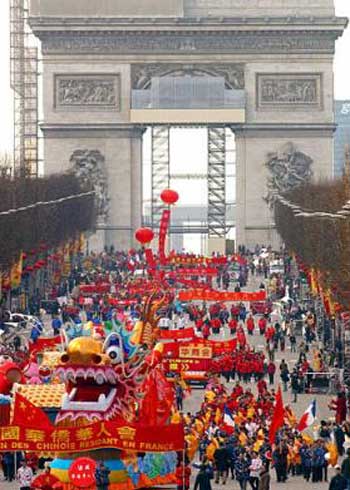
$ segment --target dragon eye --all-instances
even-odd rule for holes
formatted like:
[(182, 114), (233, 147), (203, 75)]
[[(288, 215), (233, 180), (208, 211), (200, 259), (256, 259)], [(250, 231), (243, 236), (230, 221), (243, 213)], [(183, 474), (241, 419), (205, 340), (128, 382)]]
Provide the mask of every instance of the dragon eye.
[(107, 354), (110, 358), (112, 363), (115, 364), (121, 362), (122, 358), (121, 350), (119, 347), (115, 346), (112, 346), (107, 349)]

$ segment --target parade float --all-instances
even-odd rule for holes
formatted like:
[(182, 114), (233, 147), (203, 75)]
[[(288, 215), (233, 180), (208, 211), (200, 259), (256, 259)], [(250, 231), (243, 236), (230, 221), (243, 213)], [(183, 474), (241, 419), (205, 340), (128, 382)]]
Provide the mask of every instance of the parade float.
[(91, 335), (67, 340), (65, 350), (61, 353), (51, 384), (43, 385), (62, 394), (62, 385), (65, 390), (54, 425), (40, 408), (34, 406), (23, 394), (29, 394), (39, 387), (35, 385), (21, 393), (20, 388), (15, 397), (12, 423), (1, 428), (0, 450), (22, 450), (57, 456), (50, 464), (52, 474), (60, 479), (65, 490), (72, 490), (77, 487), (70, 480), (70, 470), (75, 461), (82, 456), (96, 462), (103, 461), (110, 471), (110, 489), (115, 490), (127, 490), (174, 483), (179, 451), (184, 450), (184, 436), (182, 424), (170, 424), (173, 407), (173, 389), (166, 380), (161, 370), (162, 345), (158, 343), (157, 312), (166, 298), (155, 302), (152, 295), (144, 305), (141, 318), (130, 333), (113, 321), (113, 331), (106, 336), (103, 327), (91, 331)]

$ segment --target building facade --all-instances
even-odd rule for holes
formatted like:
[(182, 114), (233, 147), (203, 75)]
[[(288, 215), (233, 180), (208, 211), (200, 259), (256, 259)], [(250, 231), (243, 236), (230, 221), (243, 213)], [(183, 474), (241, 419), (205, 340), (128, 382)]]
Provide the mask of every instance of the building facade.
[[(237, 155), (237, 197), (236, 220), (238, 244), (277, 243), (273, 219), (273, 207), (276, 194), (292, 188), (303, 181), (331, 176), (333, 171), (333, 134), (335, 127), (333, 107), (333, 59), (336, 39), (342, 34), (348, 19), (335, 17), (334, 0), (313, 0), (312, 4), (303, 0), (135, 0), (74, 0), (30, 0), (30, 22), (34, 33), (41, 40), (43, 60), (44, 114), (43, 130), (45, 146), (45, 172), (50, 173), (69, 169), (84, 178), (92, 178), (96, 189), (103, 243), (125, 249), (132, 244), (134, 231), (141, 225), (142, 205), (142, 137), (145, 127), (151, 125), (196, 123), (201, 125), (230, 127), (235, 132)], [(144, 91), (153, 89), (162, 77), (220, 78), (225, 84), (224, 105), (187, 108), (162, 105), (160, 97), (156, 106)], [(148, 100), (147, 104), (134, 106), (134, 100)], [(239, 106), (231, 105), (239, 99)], [(245, 96), (236, 97), (238, 91)]]

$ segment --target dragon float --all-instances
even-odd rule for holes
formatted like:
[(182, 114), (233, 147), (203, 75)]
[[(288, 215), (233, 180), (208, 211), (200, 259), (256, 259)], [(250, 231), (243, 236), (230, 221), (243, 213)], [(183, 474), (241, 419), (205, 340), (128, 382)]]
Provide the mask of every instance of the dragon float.
[[(173, 400), (172, 388), (165, 379), (160, 368), (163, 345), (157, 343), (159, 333), (157, 325), (159, 320), (157, 313), (167, 300), (166, 296), (157, 301), (152, 295), (145, 303), (141, 317), (131, 332), (113, 322), (113, 330), (105, 339), (100, 334), (75, 338), (67, 343), (66, 350), (62, 353), (56, 374), (66, 386), (66, 392), (63, 397), (61, 410), (57, 415), (55, 423), (56, 427), (85, 427), (96, 422), (123, 420), (132, 423), (152, 418), (154, 422), (166, 423), (170, 416)], [(131, 490), (138, 488), (173, 483), (177, 460), (176, 452), (162, 453), (138, 453), (115, 449), (99, 449), (83, 453), (96, 461), (102, 460), (110, 470), (110, 490)], [(69, 481), (68, 470), (74, 460), (83, 454), (71, 454), (61, 455), (51, 463), (52, 472), (64, 485), (64, 490), (74, 490)], [(151, 393), (158, 393), (156, 403), (150, 403), (148, 386), (155, 388)]]

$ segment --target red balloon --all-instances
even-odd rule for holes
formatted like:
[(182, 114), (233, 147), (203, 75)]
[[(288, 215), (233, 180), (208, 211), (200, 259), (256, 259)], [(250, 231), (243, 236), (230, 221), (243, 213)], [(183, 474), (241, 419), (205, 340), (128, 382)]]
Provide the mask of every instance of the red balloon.
[(95, 477), (96, 466), (96, 462), (90, 458), (85, 457), (81, 457), (76, 459), (71, 465), (68, 471), (69, 479), (72, 484), (79, 488), (87, 488), (92, 486), (96, 482)]
[(142, 244), (143, 245), (148, 243), (152, 241), (154, 237), (154, 233), (152, 229), (148, 228), (144, 227), (146, 228), (138, 228), (140, 229), (136, 230), (135, 235), (136, 240)]
[(163, 190), (160, 196), (162, 201), (167, 204), (169, 205), (174, 204), (177, 202), (179, 198), (179, 194), (175, 191), (171, 189), (167, 189)]

